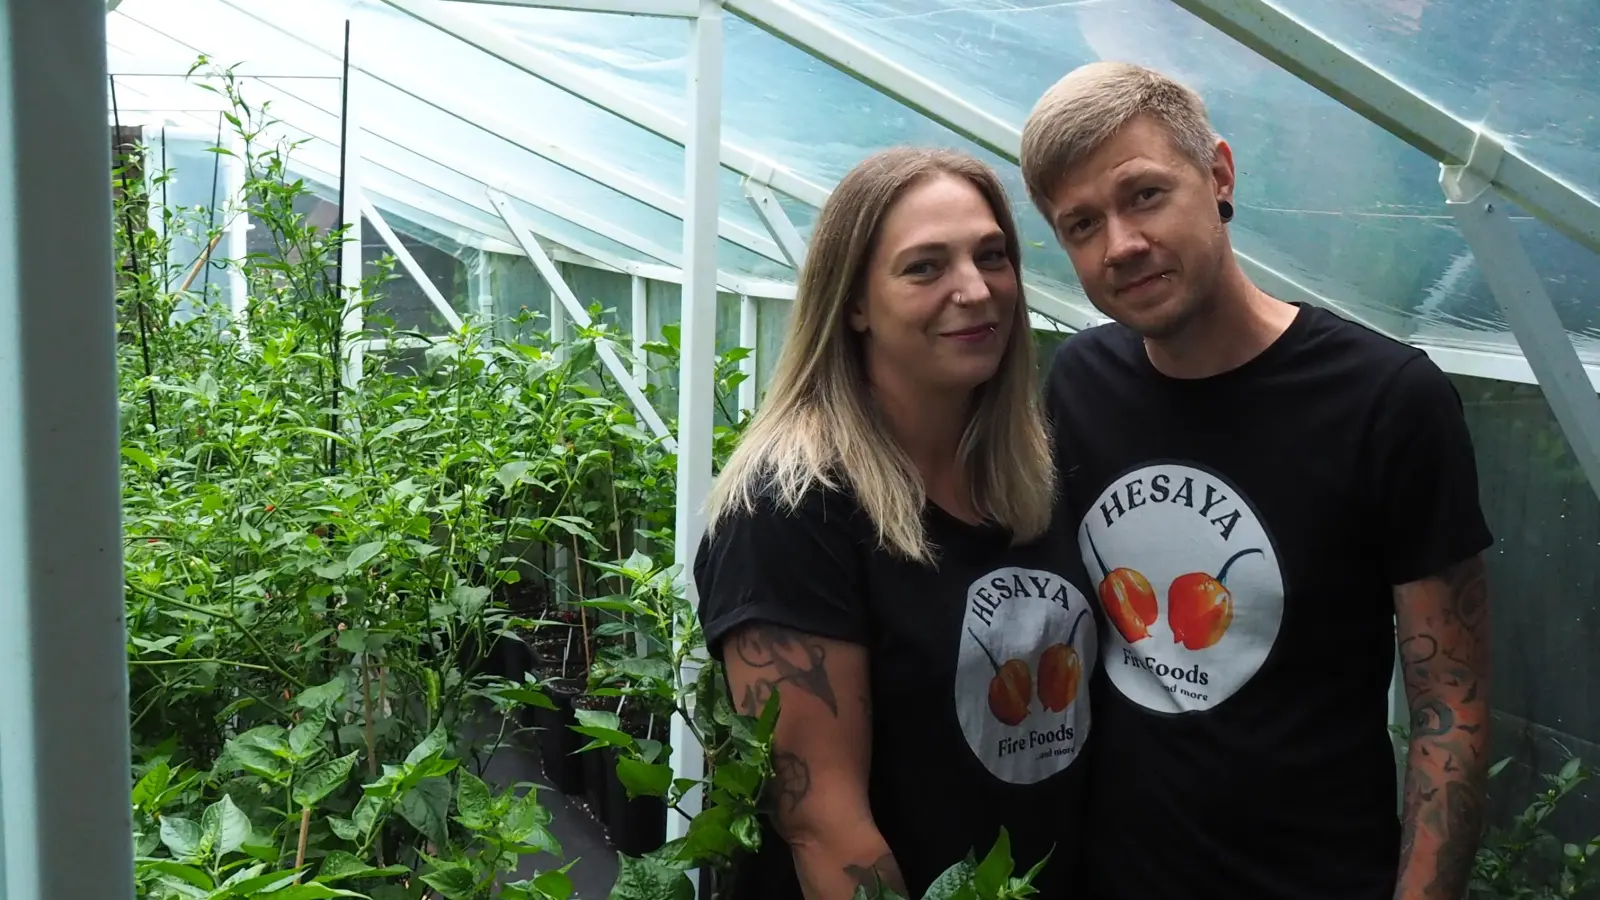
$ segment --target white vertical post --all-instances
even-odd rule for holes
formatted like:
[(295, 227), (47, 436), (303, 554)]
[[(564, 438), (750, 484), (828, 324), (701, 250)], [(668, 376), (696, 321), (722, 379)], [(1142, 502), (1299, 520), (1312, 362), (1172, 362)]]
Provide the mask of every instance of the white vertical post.
[(492, 288), (492, 270), (490, 252), (479, 250), (471, 270), (469, 286), (472, 308), (478, 318), (481, 327), (493, 319), (494, 311)]
[(220, 161), (226, 176), (227, 208), (232, 217), (228, 222), (224, 255), (228, 263), (226, 280), (228, 295), (236, 333), (242, 339), (247, 336), (247, 323), (248, 289), (243, 269), (248, 255), (248, 234), (250, 226), (248, 212), (248, 198), (244, 195), (245, 183), (245, 148), (243, 139), (235, 133), (225, 139), (232, 155), (223, 157)]
[(739, 346), (749, 349), (749, 354), (741, 362), (741, 369), (746, 378), (739, 386), (738, 399), (738, 407), (741, 412), (753, 412), (756, 407), (758, 399), (758, 371), (759, 312), (756, 299), (748, 295), (740, 295), (740, 313)]
[(648, 317), (648, 302), (647, 283), (643, 276), (635, 274), (631, 276), (631, 335), (633, 358), (632, 370), (635, 381), (643, 388), (647, 383), (649, 368), (644, 345), (649, 338)]
[(1449, 208), (1485, 279), (1494, 294), (1591, 489), (1600, 495), (1600, 400), (1537, 271), (1533, 267), (1505, 210), (1506, 203), (1492, 185), (1505, 157), (1504, 149), (1487, 133), (1478, 134), (1465, 165), (1441, 167), (1441, 184)]
[[(710, 491), (713, 425), (717, 267), (718, 178), (720, 161), (723, 60), (723, 10), (721, 0), (700, 0), (698, 16), (691, 24), (692, 33), (688, 88), (690, 115), (686, 155), (684, 244), (679, 393), (679, 439), (674, 547), (689, 607), (698, 605), (692, 574), (695, 553), (704, 528), (704, 502)], [(675, 714), (671, 731), (674, 777), (697, 780), (704, 776), (704, 753), (685, 720)], [(680, 806), (691, 816), (700, 810), (702, 799), (697, 788), (682, 799)], [(675, 815), (668, 820), (669, 841), (687, 833), (687, 819)], [(697, 679), (702, 664), (698, 660), (687, 663), (682, 674), (685, 679)]]
[[(364, 344), (356, 340), (364, 328), (364, 308), (361, 295), (363, 268), (363, 198), (360, 175), (364, 167), (362, 155), (358, 112), (359, 106), (354, 79), (344, 86), (348, 97), (342, 152), (344, 156), (343, 179), (343, 224), (347, 227), (345, 243), (341, 247), (341, 285), (347, 304), (342, 324), (345, 353), (344, 386), (353, 390), (359, 383), (363, 372)], [(350, 44), (353, 56), (355, 36), (352, 29)]]
[(100, 0), (54, 0), (50, 2), (0, 2), (0, 198), (0, 497), (0, 673), (0, 894), (9, 900), (133, 897), (127, 668), (118, 459), (118, 419), (107, 97), (105, 6)]

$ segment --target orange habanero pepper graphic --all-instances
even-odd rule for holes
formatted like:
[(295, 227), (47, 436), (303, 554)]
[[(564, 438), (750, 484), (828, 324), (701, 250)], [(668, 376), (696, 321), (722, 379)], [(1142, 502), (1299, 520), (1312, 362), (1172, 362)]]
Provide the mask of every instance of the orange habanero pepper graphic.
[(1229, 628), (1234, 614), (1232, 593), (1225, 585), (1226, 575), (1234, 563), (1242, 557), (1252, 553), (1263, 553), (1261, 549), (1253, 548), (1238, 552), (1228, 559), (1215, 577), (1205, 573), (1190, 573), (1177, 577), (1168, 588), (1168, 617), (1175, 643), (1182, 643), (1188, 650), (1201, 650), (1215, 645)]
[(1135, 643), (1149, 636), (1149, 626), (1155, 622), (1159, 615), (1158, 601), (1153, 588), (1147, 578), (1136, 570), (1125, 568), (1109, 569), (1100, 555), (1090, 533), (1086, 531), (1093, 554), (1103, 574), (1103, 578), (1098, 587), (1098, 597), (1112, 623), (1127, 642)]
[(1038, 697), (1047, 710), (1058, 713), (1066, 709), (1076, 698), (1082, 678), (1082, 662), (1073, 641), (1083, 618), (1088, 615), (1088, 610), (1081, 610), (1065, 642), (1054, 644), (1044, 650), (1040, 657), (1038, 680)]
[(969, 627), (969, 632), (987, 657), (996, 674), (991, 680), (988, 693), (989, 706), (996, 719), (1009, 726), (1019, 725), (1028, 715), (1032, 695), (1031, 674), (1027, 663), (1019, 659), (1011, 659), (1002, 665)]

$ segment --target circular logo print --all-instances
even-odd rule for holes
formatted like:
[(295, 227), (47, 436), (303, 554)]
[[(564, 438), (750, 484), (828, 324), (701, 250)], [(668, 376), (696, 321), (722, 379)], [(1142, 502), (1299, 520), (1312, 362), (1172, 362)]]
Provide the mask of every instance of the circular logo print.
[(1247, 499), (1221, 477), (1193, 466), (1169, 464), (1144, 467), (1121, 477), (1105, 489), (1079, 526), (1079, 546), (1110, 628), (1106, 651), (1106, 672), (1121, 694), (1151, 710), (1173, 713), (1209, 710), (1229, 698), (1254, 676), (1270, 653), (1281, 626), (1284, 587), (1279, 562), (1266, 530)]
[(1096, 663), (1097, 630), (1087, 598), (1063, 577), (1047, 571), (1009, 567), (993, 571), (974, 582), (969, 588), (955, 682), (957, 718), (971, 749), (993, 775), (1012, 784), (1032, 784), (1070, 767), (1088, 733), (1090, 717), (1086, 678)]

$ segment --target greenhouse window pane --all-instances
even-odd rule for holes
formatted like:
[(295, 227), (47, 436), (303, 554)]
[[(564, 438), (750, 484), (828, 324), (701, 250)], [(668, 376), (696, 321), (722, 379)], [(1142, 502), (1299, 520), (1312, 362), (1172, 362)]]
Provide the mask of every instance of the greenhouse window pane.
[(1481, 123), (1505, 138), (1507, 145), (1594, 198), (1600, 198), (1600, 6), (1592, 0), (1365, 0), (1273, 0), (1277, 6), (1469, 124)]
[[(1241, 253), (1396, 335), (1454, 334), (1510, 346), (1510, 334), (1498, 306), (1475, 279), (1461, 277), (1472, 263), (1442, 199), (1436, 162), (1167, 0), (1104, 0), (1092, 3), (1043, 3), (1022, 9), (1011, 3), (944, 0), (794, 0), (808, 10), (869, 43), (876, 51), (953, 89), (1020, 128), (1038, 97), (1071, 68), (1096, 60), (1117, 59), (1148, 65), (1180, 79), (1203, 94), (1218, 129), (1233, 147), (1240, 178), (1231, 235)], [(1597, 303), (1573, 287), (1575, 258), (1555, 249), (1547, 231), (1528, 231), (1529, 253), (1575, 331), (1588, 327), (1574, 306)], [(1060, 269), (1065, 257), (1014, 180), (1009, 181), (1030, 246), (1029, 261), (1063, 285), (1076, 282)]]

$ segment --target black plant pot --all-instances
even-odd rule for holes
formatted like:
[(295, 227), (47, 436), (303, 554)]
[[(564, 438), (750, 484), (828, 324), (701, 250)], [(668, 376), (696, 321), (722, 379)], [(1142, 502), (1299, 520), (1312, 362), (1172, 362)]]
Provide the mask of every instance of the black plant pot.
[(614, 781), (616, 776), (611, 760), (606, 755), (609, 748), (599, 747), (584, 752), (579, 755), (583, 762), (585, 784), (584, 793), (596, 821), (604, 827), (607, 823), (607, 802), (610, 796), (608, 780)]
[(550, 710), (536, 707), (532, 709), (533, 725), (539, 729), (539, 753), (545, 773), (557, 790), (569, 796), (583, 793), (586, 787), (584, 757), (577, 752), (588, 742), (586, 738), (570, 728), (577, 724), (571, 700), (579, 692), (579, 684), (575, 679), (549, 682), (547, 694), (557, 708)]
[(607, 768), (610, 776), (607, 782), (606, 827), (616, 851), (632, 856), (641, 856), (659, 848), (665, 842), (667, 809), (662, 798), (648, 796), (628, 797), (626, 789), (616, 774), (617, 751), (607, 746), (603, 751), (607, 756)]

